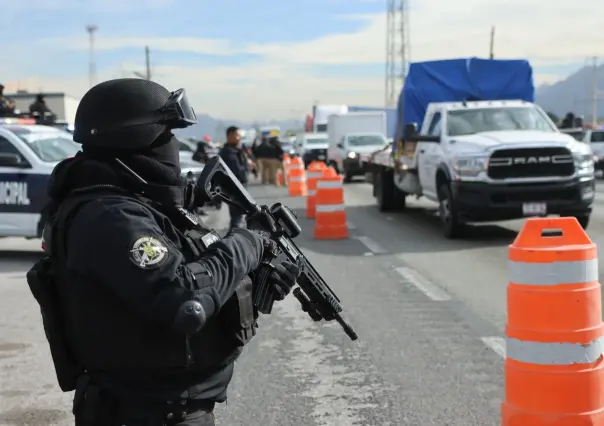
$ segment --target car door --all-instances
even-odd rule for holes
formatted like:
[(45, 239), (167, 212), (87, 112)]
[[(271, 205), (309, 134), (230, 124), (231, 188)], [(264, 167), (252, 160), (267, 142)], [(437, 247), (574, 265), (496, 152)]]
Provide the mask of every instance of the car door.
[[(429, 142), (419, 142), (417, 149), (419, 157), (418, 161), (419, 167), (418, 173), (422, 189), (423, 195), (435, 196), (437, 188), (435, 179), (437, 167), (441, 156), (440, 154), (441, 148), (439, 143)], [(442, 113), (438, 111), (432, 115), (426, 134), (429, 136), (436, 136), (440, 137), (442, 125)]]
[(33, 202), (37, 197), (30, 191), (34, 189), (31, 184), (32, 172), (32, 167), (20, 150), (6, 137), (0, 135), (0, 157), (17, 156), (21, 164), (9, 166), (3, 160), (0, 164), (0, 236), (13, 236), (34, 237), (38, 234), (37, 230), (41, 209)]

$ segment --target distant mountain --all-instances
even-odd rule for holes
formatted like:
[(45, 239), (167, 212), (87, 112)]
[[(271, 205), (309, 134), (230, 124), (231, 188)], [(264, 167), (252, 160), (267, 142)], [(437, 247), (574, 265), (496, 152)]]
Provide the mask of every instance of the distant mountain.
[(186, 129), (180, 129), (174, 132), (177, 136), (185, 138), (192, 137), (200, 139), (207, 134), (215, 140), (224, 140), (226, 129), (230, 126), (236, 126), (242, 129), (249, 129), (257, 126), (270, 125), (279, 125), (283, 133), (289, 130), (295, 130), (303, 128), (303, 116), (298, 120), (269, 121), (263, 122), (244, 122), (235, 120), (219, 119), (206, 114), (198, 115), (199, 123)]
[[(536, 91), (536, 102), (544, 109), (557, 115), (562, 117), (567, 113), (572, 111), (577, 115), (583, 115), (587, 121), (591, 120), (594, 73), (593, 67), (586, 66), (572, 74), (565, 79), (553, 84), (539, 86)], [(598, 86), (600, 89), (600, 95), (604, 94), (604, 64), (597, 69)], [(604, 96), (599, 100), (598, 109), (600, 118), (604, 117)]]

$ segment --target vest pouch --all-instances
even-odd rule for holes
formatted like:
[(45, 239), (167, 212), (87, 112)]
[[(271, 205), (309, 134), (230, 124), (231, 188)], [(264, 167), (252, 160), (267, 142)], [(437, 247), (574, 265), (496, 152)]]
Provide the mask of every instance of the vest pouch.
[(256, 331), (258, 314), (253, 304), (253, 282), (249, 277), (245, 277), (238, 286), (235, 294), (238, 303), (239, 323), (238, 329), (235, 332), (236, 341), (242, 346), (246, 344), (256, 335)]
[(223, 341), (226, 346), (233, 349), (240, 348), (247, 344), (256, 333), (256, 328), (257, 312), (253, 305), (252, 292), (253, 285), (250, 277), (245, 277), (238, 286), (235, 293), (226, 303), (222, 308), (217, 318), (225, 336)]
[(26, 278), (31, 292), (40, 306), (43, 326), (50, 348), (51, 354), (60, 388), (65, 392), (73, 391), (76, 387), (77, 380), (83, 370), (72, 355), (67, 344), (66, 331), (60, 307), (60, 299), (56, 276), (53, 271), (52, 265), (49, 257), (37, 261), (27, 273)]

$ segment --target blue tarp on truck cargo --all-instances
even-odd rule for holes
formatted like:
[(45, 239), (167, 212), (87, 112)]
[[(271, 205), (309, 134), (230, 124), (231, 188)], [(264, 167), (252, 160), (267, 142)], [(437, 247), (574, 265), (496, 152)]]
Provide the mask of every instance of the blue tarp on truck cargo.
[(348, 106), (348, 112), (382, 112), (382, 111), (386, 113), (387, 129), (387, 138), (394, 138), (397, 122), (398, 116), (396, 108), (371, 107), (361, 106)]
[(534, 87), (532, 69), (528, 61), (524, 60), (497, 60), (472, 58), (411, 63), (404, 86), (399, 97), (397, 114), (398, 120), (402, 119), (401, 130), (407, 123), (416, 123), (421, 126), (429, 103), (436, 102), (459, 102), (471, 100), (477, 101), (484, 100), (523, 100), (529, 102), (534, 102)]

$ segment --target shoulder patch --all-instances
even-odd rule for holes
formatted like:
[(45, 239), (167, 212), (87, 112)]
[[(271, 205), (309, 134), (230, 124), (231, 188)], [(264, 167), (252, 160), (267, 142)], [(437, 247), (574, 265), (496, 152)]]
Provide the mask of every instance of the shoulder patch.
[(149, 236), (142, 236), (135, 240), (130, 250), (130, 259), (134, 264), (143, 269), (147, 269), (161, 265), (168, 257), (168, 249), (164, 243), (157, 238)]

